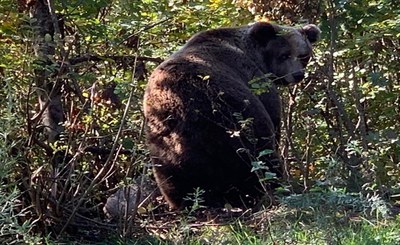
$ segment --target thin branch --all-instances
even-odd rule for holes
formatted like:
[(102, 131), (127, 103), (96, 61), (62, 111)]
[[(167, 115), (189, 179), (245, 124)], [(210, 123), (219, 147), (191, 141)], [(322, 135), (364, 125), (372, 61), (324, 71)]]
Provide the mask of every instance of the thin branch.
[[(53, 40), (55, 36), (56, 37), (57, 37), (56, 41), (58, 42), (60, 41), (59, 38), (61, 38), (61, 33), (59, 25), (57, 16), (54, 9), (54, 5), (53, 0), (47, 0), (47, 3), (49, 12), (52, 22), (54, 30)], [(65, 51), (63, 45), (57, 45), (60, 50), (61, 56), (62, 57), (66, 57), (65, 55)]]
[[(117, 149), (118, 141), (122, 133), (123, 129), (132, 100), (134, 96), (135, 89), (132, 86), (128, 100), (126, 104), (123, 116), (122, 115), (120, 126), (114, 140), (114, 142), (112, 146), (111, 151), (106, 161), (101, 169), (90, 183), (90, 184), (80, 198), (77, 204), (74, 208), (71, 214), (62, 228), (59, 234), (60, 235), (64, 232), (67, 227), (71, 222), (79, 208), (83, 203), (85, 199), (85, 198), (89, 193), (98, 183), (102, 182), (100, 179), (107, 170), (108, 172), (110, 165), (110, 161), (113, 165), (114, 161), (112, 161), (112, 160), (115, 150)], [(133, 70), (133, 75), (135, 71), (136, 70)], [(134, 79), (134, 76), (132, 76), (132, 79)]]
[[(112, 153), (112, 149), (102, 147), (92, 146), (88, 146), (83, 149), (83, 152), (88, 152), (97, 155), (108, 155)], [(132, 151), (124, 149), (121, 149), (119, 152), (119, 154), (126, 155), (130, 155), (134, 154)]]
[(138, 61), (147, 61), (151, 62), (158, 63), (164, 62), (162, 58), (157, 58), (141, 56), (140, 57), (132, 56), (126, 56), (108, 55), (100, 56), (102, 55), (90, 54), (85, 54), (87, 55), (80, 56), (73, 58), (70, 59), (69, 62), (71, 65), (75, 65), (80, 63), (94, 61), (104, 61), (108, 59), (115, 60), (113, 61), (120, 62), (130, 60), (134, 61), (135, 59)]
[(138, 31), (130, 35), (124, 39), (120, 42), (119, 41), (118, 46), (122, 44), (122, 43), (135, 36), (136, 36), (142, 32), (146, 31), (154, 27), (163, 23), (172, 19), (173, 19), (173, 17), (169, 17), (167, 18), (162, 20), (158, 22), (148, 25), (144, 27)]

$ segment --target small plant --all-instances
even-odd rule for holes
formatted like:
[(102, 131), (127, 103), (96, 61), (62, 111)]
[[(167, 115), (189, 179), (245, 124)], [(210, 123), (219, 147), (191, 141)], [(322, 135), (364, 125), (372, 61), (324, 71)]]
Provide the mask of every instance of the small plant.
[(259, 77), (252, 79), (254, 80), (249, 81), (250, 88), (253, 94), (258, 95), (268, 92), (270, 88), (272, 85), (273, 79), (277, 77), (276, 76), (270, 73), (269, 73)]
[(274, 173), (270, 171), (270, 167), (266, 165), (265, 161), (261, 161), (262, 157), (268, 155), (273, 154), (273, 150), (268, 149), (264, 149), (266, 150), (261, 151), (258, 156), (253, 162), (252, 160), (252, 167), (251, 172), (262, 171), (263, 174), (262, 175), (260, 179), (261, 182), (266, 181), (272, 180), (276, 180), (277, 178), (276, 173)]
[(194, 212), (206, 206), (202, 205), (204, 202), (203, 195), (204, 197), (205, 192), (203, 189), (199, 188), (195, 188), (193, 193), (189, 193), (187, 197), (184, 198), (184, 201), (186, 201), (192, 204), (186, 210), (186, 211), (188, 214), (189, 215), (193, 214)]

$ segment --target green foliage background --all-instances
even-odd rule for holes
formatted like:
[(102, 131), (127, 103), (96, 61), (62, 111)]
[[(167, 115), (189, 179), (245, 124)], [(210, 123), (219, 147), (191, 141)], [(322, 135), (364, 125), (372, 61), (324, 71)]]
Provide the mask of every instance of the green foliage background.
[[(303, 83), (290, 88), (282, 88), (285, 115), (281, 151), (287, 171), (285, 185), (291, 193), (306, 191), (321, 191), (336, 189), (368, 195), (376, 195), (393, 204), (397, 204), (400, 190), (400, 143), (399, 139), (400, 117), (400, 4), (395, 0), (341, 0), (307, 1), (309, 5), (295, 4), (291, 1), (224, 1), (220, 0), (178, 1), (126, 1), (89, 0), (85, 1), (49, 1), (59, 19), (58, 25), (63, 27), (62, 35), (38, 35), (39, 23), (29, 14), (39, 1), (22, 1), (0, 0), (0, 133), (1, 138), (0, 147), (0, 207), (0, 239), (9, 240), (28, 241), (26, 234), (36, 233), (57, 235), (75, 227), (97, 224), (99, 229), (103, 226), (93, 221), (106, 219), (101, 209), (107, 197), (119, 186), (129, 185), (149, 173), (147, 152), (143, 137), (142, 95), (149, 74), (158, 63), (180, 47), (190, 36), (199, 31), (218, 27), (243, 25), (255, 20), (267, 18), (278, 23), (296, 25), (312, 20), (322, 29), (322, 39), (315, 48), (315, 55), (308, 68), (308, 75)], [(47, 90), (36, 82), (39, 70), (45, 70), (47, 85), (61, 84), (59, 89), (63, 131), (56, 141), (49, 140), (43, 132), (42, 122), (33, 120), (41, 110), (38, 98), (40, 89)], [(44, 43), (55, 49), (54, 53), (47, 55), (44, 65), (37, 53), (37, 46)], [(120, 225), (122, 234), (132, 234), (130, 222)], [(114, 87), (111, 98), (105, 92), (111, 83)]]

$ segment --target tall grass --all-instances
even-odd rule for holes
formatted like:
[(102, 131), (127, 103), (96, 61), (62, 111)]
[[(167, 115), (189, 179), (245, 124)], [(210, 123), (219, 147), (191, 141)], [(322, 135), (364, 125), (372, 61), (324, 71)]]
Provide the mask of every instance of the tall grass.
[(0, 93), (0, 102), (3, 106), (0, 109), (0, 196), (0, 244), (38, 244), (39, 238), (31, 237), (30, 232), (35, 223), (29, 217), (29, 212), (22, 207), (18, 185), (20, 183), (15, 170), (21, 157), (14, 152), (14, 148), (19, 146), (14, 133), (21, 128), (19, 124), (20, 121), (14, 112), (16, 103), (6, 78)]

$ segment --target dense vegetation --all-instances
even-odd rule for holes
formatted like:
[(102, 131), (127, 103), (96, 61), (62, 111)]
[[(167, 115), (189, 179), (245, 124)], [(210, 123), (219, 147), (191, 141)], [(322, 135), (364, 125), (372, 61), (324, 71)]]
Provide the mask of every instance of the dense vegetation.
[[(115, 239), (121, 242), (144, 242), (168, 244), (167, 240), (185, 244), (264, 244), (400, 244), (400, 220), (396, 219), (400, 195), (400, 2), (396, 0), (314, 0), (304, 1), (282, 0), (273, 1), (249, 0), (226, 1), (218, 0), (179, 1), (169, 0), (120, 1), (100, 0), (74, 1), (30, 0), (0, 0), (0, 137), (0, 243), (34, 243), (83, 238), (92, 241)], [(281, 24), (294, 25), (306, 22), (317, 23), (323, 32), (303, 83), (290, 88), (282, 88), (284, 108), (283, 135), (280, 146), (286, 172), (283, 187), (276, 192), (281, 204), (277, 207), (252, 214), (223, 211), (218, 222), (194, 215), (198, 206), (181, 214), (168, 213), (161, 199), (140, 203), (150, 192), (146, 192), (146, 183), (151, 181), (151, 171), (143, 134), (144, 124), (141, 105), (143, 91), (152, 69), (198, 31), (225, 26), (239, 26), (259, 19), (267, 19)], [(136, 186), (133, 209), (126, 208), (120, 217), (110, 221), (103, 210), (108, 197), (122, 186)]]

